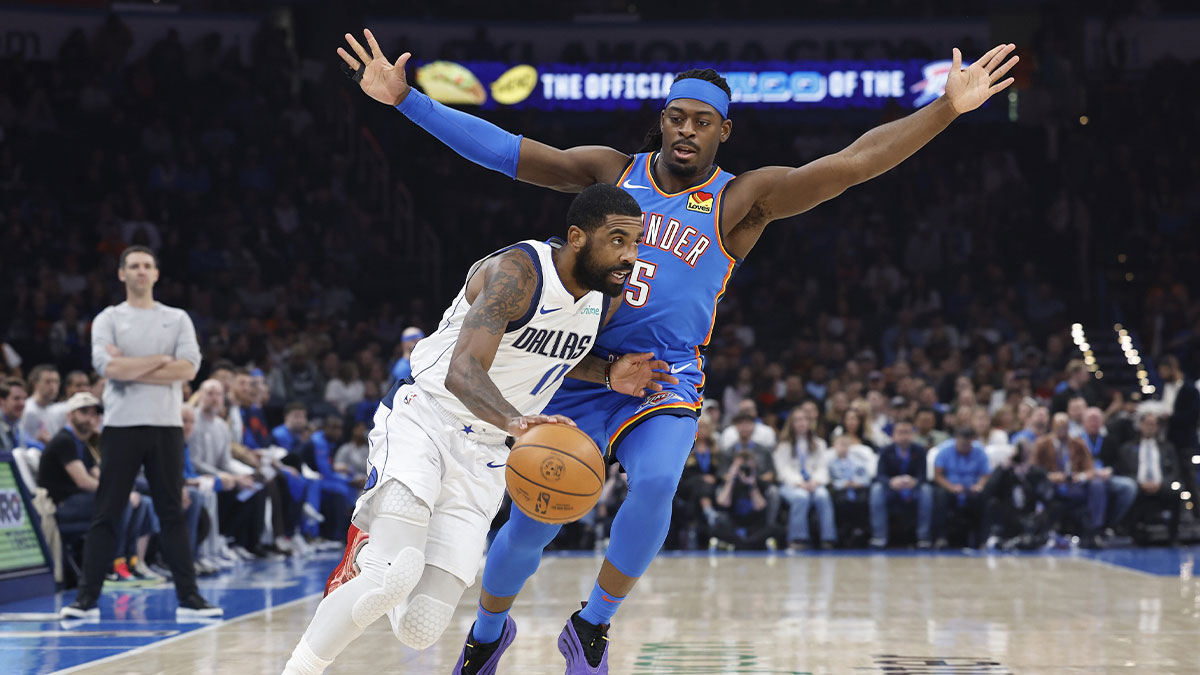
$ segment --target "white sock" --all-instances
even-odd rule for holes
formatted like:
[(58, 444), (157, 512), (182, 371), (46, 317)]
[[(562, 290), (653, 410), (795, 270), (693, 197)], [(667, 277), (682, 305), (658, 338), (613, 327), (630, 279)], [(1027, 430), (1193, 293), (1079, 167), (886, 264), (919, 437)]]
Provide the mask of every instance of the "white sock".
[(313, 652), (305, 640), (301, 638), (284, 668), (283, 675), (321, 675), (328, 666), (332, 664), (332, 659), (328, 660), (322, 659)]

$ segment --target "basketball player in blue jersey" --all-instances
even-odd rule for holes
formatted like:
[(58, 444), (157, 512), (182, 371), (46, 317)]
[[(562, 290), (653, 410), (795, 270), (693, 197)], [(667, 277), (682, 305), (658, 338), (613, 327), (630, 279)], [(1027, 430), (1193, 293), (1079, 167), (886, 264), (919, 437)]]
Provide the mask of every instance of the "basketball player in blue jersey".
[[(603, 358), (626, 351), (652, 352), (667, 362), (680, 383), (633, 402), (585, 382), (566, 381), (546, 410), (570, 416), (620, 463), (628, 474), (629, 492), (613, 523), (609, 548), (589, 600), (567, 622), (558, 639), (570, 675), (607, 673), (607, 627), (622, 601), (662, 547), (669, 526), (673, 495), (696, 434), (696, 419), (701, 402), (704, 349), (711, 336), (716, 306), (731, 276), (771, 221), (800, 214), (854, 186), (890, 170), (930, 141), (961, 114), (973, 110), (1014, 81), (1004, 76), (1017, 62), (1012, 44), (998, 45), (965, 69), (956, 48), (944, 96), (906, 117), (872, 129), (843, 150), (798, 167), (764, 167), (735, 177), (714, 165), (717, 148), (732, 135), (729, 86), (714, 70), (690, 70), (677, 76), (645, 151), (631, 156), (608, 147), (584, 146), (562, 150), (507, 132), (479, 118), (442, 106), (408, 86), (404, 71), (408, 53), (389, 63), (367, 30), (367, 50), (350, 34), (345, 35), (353, 54), (339, 47), (348, 74), (372, 98), (391, 105), (465, 158), (516, 179), (569, 193), (597, 183), (618, 184), (638, 201), (643, 211), (644, 239), (620, 305), (592, 351)], [(560, 529), (514, 512), (493, 543), (485, 566), (480, 606), (456, 673), (495, 673), (500, 656), (512, 641), (516, 627), (507, 611), (526, 580), (537, 570), (542, 551)]]

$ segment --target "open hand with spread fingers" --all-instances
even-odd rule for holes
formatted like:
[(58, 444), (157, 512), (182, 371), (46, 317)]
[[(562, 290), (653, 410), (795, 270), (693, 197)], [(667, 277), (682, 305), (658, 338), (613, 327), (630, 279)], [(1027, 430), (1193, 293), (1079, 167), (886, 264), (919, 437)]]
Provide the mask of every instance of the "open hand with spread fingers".
[(346, 64), (345, 68), (352, 79), (358, 82), (363, 91), (376, 100), (389, 105), (397, 105), (404, 100), (410, 90), (405, 73), (405, 65), (411, 56), (409, 52), (402, 53), (393, 65), (384, 55), (370, 29), (364, 29), (364, 35), (370, 51), (366, 49), (349, 33), (344, 35), (353, 52), (352, 56), (343, 46), (337, 49), (338, 54)]
[(958, 48), (953, 49), (952, 67), (948, 75), (945, 92), (946, 98), (956, 113), (961, 114), (976, 109), (991, 96), (1005, 89), (1014, 82), (1014, 78), (1003, 79), (1010, 69), (1020, 61), (1017, 55), (1007, 58), (1015, 49), (1015, 44), (1001, 44), (993, 48), (968, 67), (962, 68), (962, 55)]

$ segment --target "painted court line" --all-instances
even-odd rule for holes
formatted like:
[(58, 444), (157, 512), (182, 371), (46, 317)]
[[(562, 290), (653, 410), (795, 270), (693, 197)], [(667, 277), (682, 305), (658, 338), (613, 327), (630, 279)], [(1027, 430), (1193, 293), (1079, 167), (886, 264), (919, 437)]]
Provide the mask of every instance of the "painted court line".
[(115, 661), (148, 651), (203, 632), (238, 623), (248, 619), (255, 618), (267, 612), (284, 609), (292, 605), (308, 601), (315, 597), (323, 595), (323, 591), (295, 599), (281, 604), (253, 611), (229, 620), (223, 620), (195, 629), (146, 645), (140, 646), (121, 653), (108, 656), (54, 672), (50, 675), (63, 675), (80, 672), (99, 665)]

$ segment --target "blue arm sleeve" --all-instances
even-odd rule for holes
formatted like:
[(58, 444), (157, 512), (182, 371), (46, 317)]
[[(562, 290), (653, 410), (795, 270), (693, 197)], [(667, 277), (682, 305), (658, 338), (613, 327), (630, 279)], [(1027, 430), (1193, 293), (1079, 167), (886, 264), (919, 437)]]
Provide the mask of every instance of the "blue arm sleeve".
[(415, 123), (463, 157), (483, 167), (503, 173), (511, 178), (516, 178), (521, 136), (509, 133), (489, 122), (469, 114), (448, 107), (413, 89), (396, 108)]

